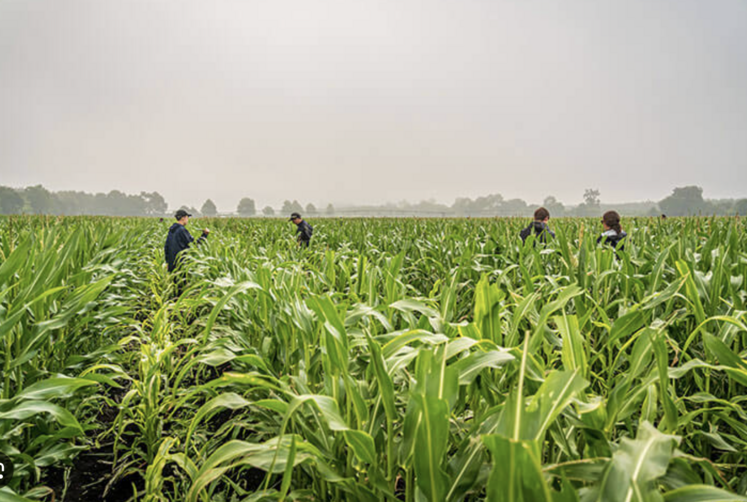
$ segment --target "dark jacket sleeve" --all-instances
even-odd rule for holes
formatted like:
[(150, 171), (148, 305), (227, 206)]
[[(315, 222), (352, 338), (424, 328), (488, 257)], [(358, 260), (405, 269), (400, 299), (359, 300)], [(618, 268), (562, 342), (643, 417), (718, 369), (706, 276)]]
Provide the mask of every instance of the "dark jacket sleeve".
[(207, 234), (203, 233), (196, 241), (187, 229), (183, 228), (177, 237), (179, 240), (180, 246), (180, 250), (183, 250), (189, 247), (193, 242), (199, 245), (207, 239)]

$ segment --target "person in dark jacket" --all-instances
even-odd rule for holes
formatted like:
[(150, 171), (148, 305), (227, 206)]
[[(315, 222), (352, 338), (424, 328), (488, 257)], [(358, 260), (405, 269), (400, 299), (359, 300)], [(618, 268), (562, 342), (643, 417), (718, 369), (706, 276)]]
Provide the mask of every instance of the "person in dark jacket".
[[(169, 229), (164, 249), (165, 253), (165, 257), (169, 272), (173, 272), (177, 265), (177, 260), (178, 254), (188, 248), (195, 240), (186, 228), (190, 215), (184, 209), (179, 209), (175, 215), (177, 222), (172, 225)], [(209, 233), (209, 229), (204, 229), (202, 234), (197, 240), (197, 244), (199, 244), (207, 239)]]
[(549, 228), (548, 223), (550, 216), (549, 211), (543, 207), (539, 207), (534, 214), (534, 221), (519, 233), (523, 243), (533, 233), (537, 236), (536, 239), (542, 243), (546, 243), (548, 235), (553, 238), (555, 237), (555, 233)]
[(296, 232), (297, 236), (297, 240), (300, 246), (304, 247), (308, 247), (313, 233), (313, 227), (303, 220), (299, 213), (295, 212), (291, 214), (289, 221), (291, 221), (298, 226)]
[(621, 228), (620, 219), (620, 215), (615, 211), (607, 211), (602, 218), (602, 223), (605, 230), (597, 239), (597, 244), (602, 243), (610, 245), (616, 249), (621, 251), (624, 250), (624, 239), (628, 234)]

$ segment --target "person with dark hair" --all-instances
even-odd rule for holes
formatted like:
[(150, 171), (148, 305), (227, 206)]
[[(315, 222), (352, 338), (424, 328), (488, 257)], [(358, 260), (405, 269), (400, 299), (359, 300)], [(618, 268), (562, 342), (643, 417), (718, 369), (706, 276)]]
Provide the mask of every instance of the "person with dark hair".
[(549, 211), (543, 207), (539, 207), (534, 214), (534, 221), (519, 233), (523, 243), (533, 233), (537, 236), (537, 240), (546, 244), (548, 235), (553, 238), (555, 237), (555, 233), (549, 228), (548, 223), (550, 216)]
[(620, 215), (615, 211), (608, 211), (602, 216), (602, 221), (605, 231), (597, 238), (597, 244), (602, 243), (610, 245), (618, 250), (624, 250), (624, 244), (623, 240), (628, 234), (621, 228), (620, 221)]
[[(189, 231), (185, 228), (191, 215), (181, 208), (174, 214), (177, 222), (172, 225), (169, 230), (164, 248), (165, 256), (169, 272), (173, 272), (176, 268), (178, 254), (188, 248), (191, 243), (195, 241)], [(209, 233), (209, 229), (204, 229), (201, 236), (196, 240), (198, 245), (207, 239)]]
[(304, 220), (302, 218), (300, 214), (295, 212), (290, 215), (289, 221), (290, 221), (297, 225), (296, 235), (299, 246), (304, 247), (308, 247), (313, 233), (313, 227)]

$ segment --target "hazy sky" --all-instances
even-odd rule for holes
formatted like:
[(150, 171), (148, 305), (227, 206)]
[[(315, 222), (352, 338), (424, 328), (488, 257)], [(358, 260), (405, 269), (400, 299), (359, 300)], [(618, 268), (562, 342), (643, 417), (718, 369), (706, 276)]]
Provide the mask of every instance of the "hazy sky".
[(242, 195), (276, 207), (286, 198), (304, 202), (367, 203), (434, 198), (451, 204), (455, 197), (496, 193), (538, 202), (551, 193), (568, 204), (580, 202), (584, 187), (600, 188), (603, 201), (659, 200), (677, 185), (698, 184), (710, 198), (747, 196), (747, 0), (245, 0), (227, 1), (1, 0), (0, 5), (0, 185), (22, 186), (41, 183), (51, 189), (160, 191), (172, 206), (199, 205), (210, 196), (221, 210), (232, 210)]

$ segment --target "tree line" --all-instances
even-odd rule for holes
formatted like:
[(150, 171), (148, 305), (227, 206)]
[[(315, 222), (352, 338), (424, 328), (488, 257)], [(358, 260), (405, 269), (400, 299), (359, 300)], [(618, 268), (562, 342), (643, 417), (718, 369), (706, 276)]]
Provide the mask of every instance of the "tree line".
[[(465, 197), (458, 198), (450, 205), (427, 200), (416, 203), (405, 201), (380, 205), (336, 207), (331, 204), (319, 209), (312, 203), (302, 204), (296, 200), (285, 200), (279, 210), (267, 205), (259, 210), (254, 199), (247, 197), (241, 199), (233, 213), (243, 217), (288, 215), (296, 211), (305, 216), (435, 216), (476, 217), (529, 215), (541, 204), (532, 204), (518, 198), (506, 199), (500, 194), (490, 194), (473, 199)], [(119, 216), (166, 216), (170, 214), (168, 202), (157, 192), (142, 192), (138, 194), (126, 194), (117, 190), (95, 194), (78, 191), (50, 191), (39, 185), (18, 189), (0, 185), (0, 214), (98, 215)], [(747, 198), (737, 199), (711, 200), (703, 198), (703, 188), (695, 186), (673, 188), (672, 194), (657, 202), (636, 202), (610, 205), (602, 202), (599, 190), (585, 189), (580, 205), (566, 205), (553, 196), (546, 196), (541, 205), (547, 208), (553, 217), (572, 216), (596, 216), (609, 209), (614, 209), (628, 216), (657, 216), (662, 213), (671, 216), (704, 215), (747, 215)], [(195, 216), (216, 216), (220, 214), (216, 205), (211, 199), (207, 199), (200, 207), (180, 206)]]
[(108, 193), (99, 193), (93, 194), (80, 191), (64, 191), (52, 192), (40, 185), (18, 189), (0, 186), (0, 214), (38, 214), (61, 215), (96, 215), (119, 216), (162, 216), (168, 211), (168, 206), (164, 198), (157, 192), (142, 192), (138, 195), (126, 194), (117, 190), (113, 190)]

